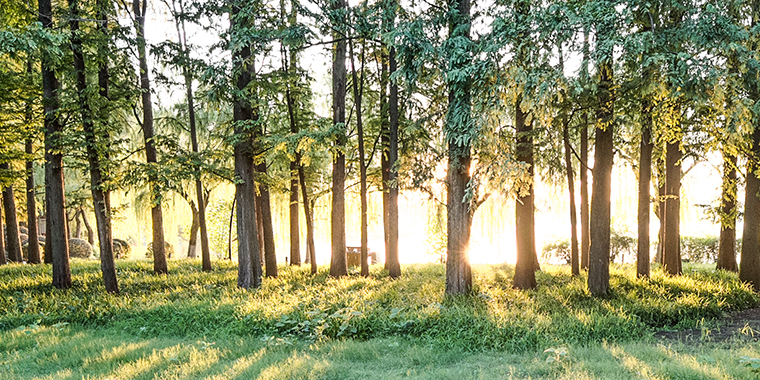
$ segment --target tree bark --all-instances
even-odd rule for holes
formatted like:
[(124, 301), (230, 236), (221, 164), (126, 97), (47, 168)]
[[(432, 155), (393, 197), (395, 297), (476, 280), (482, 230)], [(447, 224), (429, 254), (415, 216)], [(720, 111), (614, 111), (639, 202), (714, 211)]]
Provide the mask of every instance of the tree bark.
[(307, 255), (311, 268), (311, 273), (316, 274), (318, 270), (315, 255), (314, 231), (313, 226), (313, 218), (309, 201), (305, 176), (303, 165), (299, 165), (298, 171), (299, 179), (301, 187), (306, 224), (307, 236)]
[(737, 202), (737, 157), (724, 148), (723, 151), (723, 177), (721, 203), (720, 209), (721, 227), (719, 242), (719, 250), (716, 268), (720, 269), (735, 272), (739, 271), (736, 259), (736, 232), (735, 225), (738, 211)]
[[(236, 210), (238, 245), (238, 286), (245, 289), (261, 287), (262, 272), (257, 228), (252, 137), (249, 128), (249, 123), (255, 119), (246, 91), (251, 79), (252, 66), (249, 61), (251, 57), (250, 47), (244, 43), (240, 48), (232, 49), (232, 62), (234, 77), (234, 81), (237, 92), (234, 97), (233, 116), (235, 123), (235, 133), (238, 137), (234, 146), (236, 185)], [(241, 6), (245, 6), (244, 2), (238, 1), (233, 4), (230, 18), (231, 26), (231, 38), (241, 40), (243, 36), (239, 29)]]
[[(385, 269), (390, 271), (390, 263), (388, 259), (391, 255), (389, 242), (390, 236), (389, 220), (390, 192), (390, 172), (391, 168), (390, 163), (390, 125), (388, 100), (389, 68), (389, 50), (387, 44), (382, 43), (380, 47), (380, 60), (381, 58), (379, 103), (380, 109), (380, 132), (381, 152), (380, 156), (381, 178), (381, 185), (383, 205), (383, 227), (385, 259)], [(382, 27), (384, 33), (389, 33), (395, 20), (390, 20), (389, 13), (386, 9), (383, 13)], [(389, 0), (385, 3), (389, 6), (395, 6), (395, 1)]]
[[(265, 276), (275, 278), (278, 276), (277, 260), (275, 248), (273, 226), (271, 211), (270, 193), (267, 185), (263, 183), (258, 184), (259, 189), (260, 209), (263, 235), (265, 267)], [(266, 175), (266, 163), (263, 162), (256, 165), (256, 173)]]
[(298, 172), (298, 168), (300, 160), (300, 155), (297, 155), (296, 160), (290, 162), (290, 173), (291, 177), (290, 184), (290, 203), (289, 208), (290, 216), (290, 265), (297, 266), (301, 266), (300, 243), (299, 202), (299, 198), (298, 194), (299, 190)]
[[(27, 262), (31, 264), (39, 264), (41, 261), (41, 254), (39, 244), (39, 235), (37, 223), (36, 204), (36, 194), (34, 177), (33, 172), (33, 161), (29, 159), (26, 163), (26, 196), (27, 212), (28, 232), (29, 242), (28, 247)], [(34, 153), (33, 148), (33, 143), (31, 139), (27, 139), (25, 143), (25, 151), (30, 157)], [(0, 245), (0, 255), (3, 255), (4, 243)]]
[(85, 229), (87, 232), (87, 241), (92, 245), (90, 246), (94, 246), (94, 232), (89, 221), (85, 212), (84, 209), (80, 209), (80, 213)]
[(364, 130), (362, 116), (363, 76), (364, 74), (364, 51), (362, 47), (361, 56), (361, 74), (358, 74), (355, 66), (355, 57), (353, 44), (353, 40), (349, 41), (350, 58), (352, 73), (352, 86), (357, 119), (358, 146), (359, 156), (360, 180), (360, 231), (361, 237), (360, 258), (360, 274), (365, 277), (369, 276), (368, 257), (368, 226), (367, 203), (367, 179), (364, 143)]
[[(470, 201), (467, 197), (466, 190), (470, 181), (471, 143), (469, 138), (471, 111), (471, 92), (469, 78), (449, 78), (448, 83), (448, 109), (445, 127), (448, 147), (447, 194), (447, 238), (446, 284), (445, 295), (469, 294), (472, 287), (472, 277), (468, 254), (471, 222)], [(449, 29), (449, 39), (470, 39), (470, 0), (458, 0), (451, 5), (457, 7), (450, 12)], [(470, 49), (459, 46), (451, 52), (449, 69), (453, 71), (462, 69), (469, 64), (471, 57)]]
[(645, 102), (642, 108), (642, 133), (640, 145), (639, 177), (638, 198), (638, 224), (637, 259), (637, 277), (650, 277), (650, 236), (649, 232), (650, 216), (650, 198), (652, 155), (653, 145), (651, 135), (652, 122), (651, 109), (649, 102)]
[[(65, 209), (65, 201), (63, 169), (63, 157), (60, 144), (60, 135), (63, 131), (63, 126), (58, 118), (59, 104), (58, 94), (60, 86), (51, 65), (43, 56), (42, 66), (43, 102), (45, 114), (45, 175), (47, 220), (46, 239), (46, 262), (49, 255), (53, 268), (53, 274), (52, 283), (55, 288), (64, 289), (71, 287), (71, 274), (69, 264), (69, 255)], [(38, 0), (39, 19), (44, 29), (53, 30), (52, 11), (52, 5), (50, 0)]]
[(197, 257), (197, 241), (198, 233), (200, 226), (198, 215), (198, 210), (194, 202), (190, 202), (191, 211), (192, 217), (190, 235), (189, 234), (187, 257), (193, 259)]
[[(332, 248), (330, 270), (330, 276), (339, 277), (347, 275), (345, 227), (345, 152), (347, 139), (345, 121), (346, 75), (345, 59), (346, 55), (346, 42), (342, 34), (336, 31), (333, 37), (338, 42), (334, 42), (332, 76), (333, 124), (339, 127), (335, 139), (335, 151), (333, 159), (331, 228)], [(332, 0), (333, 10), (340, 11), (347, 8), (347, 0)], [(345, 29), (345, 18), (339, 20), (333, 20), (335, 29)]]
[(680, 191), (681, 169), (680, 161), (682, 156), (680, 149), (680, 141), (676, 141), (667, 143), (666, 152), (666, 186), (664, 235), (663, 246), (663, 266), (666, 272), (671, 275), (680, 275), (682, 272), (681, 267), (680, 244)]
[[(398, 248), (399, 233), (398, 218), (399, 220), (398, 203), (399, 189), (397, 180), (398, 176), (398, 169), (397, 165), (399, 146), (398, 148), (399, 136), (399, 115), (398, 84), (393, 81), (390, 82), (389, 109), (389, 174), (388, 178), (389, 184), (388, 207), (388, 255), (386, 259), (387, 266), (390, 278), (398, 278), (401, 274)], [(397, 69), (396, 54), (395, 47), (391, 47), (389, 55), (389, 71), (392, 75)]]
[(167, 274), (168, 270), (165, 252), (165, 241), (163, 227), (162, 199), (158, 185), (157, 175), (153, 171), (157, 169), (157, 151), (155, 146), (154, 123), (151, 95), (151, 90), (147, 60), (145, 33), (145, 19), (147, 7), (147, 0), (133, 0), (133, 10), (135, 18), (136, 39), (138, 52), (139, 72), (143, 114), (142, 127), (145, 144), (146, 159), (148, 164), (151, 168), (148, 175), (149, 179), (152, 206), (151, 211), (152, 222), (154, 271), (157, 274)]
[[(290, 233), (290, 265), (297, 266), (301, 265), (300, 243), (299, 202), (299, 169), (301, 165), (301, 153), (296, 146), (294, 158), (290, 161), (290, 198), (289, 211)], [(299, 133), (299, 127), (296, 114), (296, 100), (293, 93), (293, 87), (298, 86), (298, 54), (290, 47), (283, 44), (281, 49), (283, 64), (283, 70), (286, 71), (287, 78), (286, 87), (286, 102), (291, 134), (295, 135)], [(290, 27), (296, 26), (297, 22), (297, 14), (298, 0), (291, 0), (290, 4), (291, 6), (287, 21)], [(285, 8), (284, 1), (281, 0), (282, 13), (284, 18)], [(307, 263), (309, 258), (307, 251)]]
[(577, 231), (577, 215), (575, 195), (574, 174), (569, 137), (569, 128), (567, 119), (565, 115), (563, 132), (563, 136), (565, 152), (565, 162), (568, 185), (570, 207), (571, 237), (571, 271), (572, 275), (576, 276), (580, 274), (580, 268)]
[(614, 150), (613, 142), (614, 124), (614, 99), (612, 55), (610, 51), (598, 65), (599, 79), (599, 107), (597, 111), (596, 140), (595, 144), (593, 178), (590, 222), (590, 232), (591, 244), (589, 254), (588, 285), (591, 293), (595, 296), (606, 296), (609, 286), (610, 231), (611, 215), (611, 174), (613, 166)]
[[(8, 186), (2, 190), (3, 205), (6, 218), (6, 226), (5, 230), (6, 236), (6, 244), (5, 246), (9, 261), (22, 263), (23, 261), (17, 216), (14, 191), (12, 186)], [(10, 166), (8, 162), (0, 164), (0, 170), (10, 171)]]
[[(515, 269), (515, 276), (513, 280), (513, 287), (520, 289), (532, 289), (536, 287), (535, 270), (535, 260), (536, 252), (535, 247), (534, 216), (534, 192), (532, 182), (529, 186), (527, 195), (518, 195), (515, 203), (516, 245), (517, 249)], [(517, 161), (523, 163), (528, 166), (528, 175), (532, 181), (534, 174), (534, 164), (532, 134), (532, 125), (525, 122), (525, 114), (520, 105), (521, 101), (519, 97), (515, 105), (516, 149)]]
[[(589, 218), (590, 212), (588, 185), (588, 131), (589, 127), (588, 112), (583, 112), (580, 133), (580, 191), (581, 203), (580, 207), (581, 211), (581, 246), (580, 250), (581, 260), (581, 269), (588, 269), (590, 242), (590, 222)], [(582, 79), (589, 81), (588, 64), (590, 58), (589, 49), (589, 33), (588, 28), (584, 28), (583, 52)]]

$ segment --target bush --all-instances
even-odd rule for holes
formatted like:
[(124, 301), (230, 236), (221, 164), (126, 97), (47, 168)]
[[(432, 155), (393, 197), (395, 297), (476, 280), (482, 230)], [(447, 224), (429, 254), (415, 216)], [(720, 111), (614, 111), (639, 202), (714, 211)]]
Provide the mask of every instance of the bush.
[[(170, 259), (174, 253), (174, 246), (170, 243), (165, 241), (164, 243), (166, 258)], [(153, 258), (153, 244), (151, 243), (152, 244), (148, 244), (147, 250), (145, 256), (147, 258)]]
[(709, 236), (681, 236), (681, 255), (683, 261), (697, 263), (716, 263), (719, 250), (719, 237), (707, 235)]
[(113, 251), (116, 259), (129, 259), (131, 252), (131, 247), (128, 242), (122, 239), (113, 239)]
[(86, 240), (75, 238), (71, 238), (73, 239), (69, 239), (69, 256), (73, 258), (78, 258), (89, 259), (93, 252), (93, 248)]

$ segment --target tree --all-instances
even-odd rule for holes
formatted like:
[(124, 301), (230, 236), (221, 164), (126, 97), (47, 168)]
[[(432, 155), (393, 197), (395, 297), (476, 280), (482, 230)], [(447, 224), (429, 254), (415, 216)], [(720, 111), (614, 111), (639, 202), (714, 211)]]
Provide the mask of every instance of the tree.
[[(69, 264), (69, 258), (65, 206), (62, 147), (60, 143), (63, 126), (59, 118), (59, 97), (60, 86), (54, 68), (52, 57), (43, 54), (42, 65), (43, 102), (45, 114), (44, 126), (45, 130), (45, 182), (46, 192), (47, 228), (45, 256), (47, 262), (49, 256), (52, 263), (53, 271), (52, 283), (55, 288), (65, 289), (71, 287), (71, 274)], [(39, 19), (44, 28), (49, 31), (53, 31), (53, 12), (51, 0), (38, 0)]]
[(335, 130), (332, 189), (331, 233), (332, 247), (330, 270), (330, 276), (339, 277), (347, 275), (345, 231), (345, 152), (347, 139), (345, 121), (346, 75), (345, 61), (346, 57), (346, 36), (344, 32), (346, 25), (346, 14), (347, 4), (345, 0), (331, 0), (331, 20), (333, 27), (333, 36), (335, 41), (333, 50), (332, 69), (332, 97), (333, 123)]
[[(17, 214), (15, 202), (15, 198), (13, 186), (10, 185), (3, 188), (2, 193), (3, 206), (6, 218), (5, 232), (6, 238), (5, 246), (9, 261), (23, 263), (19, 233), (19, 227), (17, 219)], [(10, 171), (10, 166), (8, 162), (0, 164), (0, 170)]]
[(165, 252), (165, 243), (163, 225), (162, 197), (158, 182), (158, 162), (154, 129), (153, 107), (151, 97), (151, 84), (148, 70), (145, 35), (145, 22), (147, 7), (147, 1), (133, 0), (132, 5), (133, 21), (136, 34), (136, 40), (139, 65), (138, 75), (140, 79), (140, 84), (142, 107), (142, 120), (138, 120), (142, 128), (145, 146), (145, 152), (148, 165), (148, 179), (151, 196), (152, 240), (154, 268), (154, 272), (158, 274), (167, 274), (168, 270)]
[[(387, 230), (386, 267), (391, 278), (398, 278), (401, 274), (398, 250), (398, 196), (399, 192), (398, 181), (398, 168), (397, 164), (399, 153), (399, 109), (398, 84), (396, 80), (391, 80), (389, 84), (388, 113), (389, 120), (388, 127), (388, 155), (387, 164), (388, 170), (387, 179), (388, 183)], [(383, 9), (388, 18), (384, 22), (384, 27), (394, 27), (398, 4), (396, 0), (388, 1), (387, 9)], [(397, 71), (396, 48), (392, 44), (389, 49), (388, 64), (389, 75), (393, 75)]]
[(447, 236), (446, 287), (445, 293), (449, 295), (466, 294), (471, 291), (472, 283), (471, 269), (468, 255), (471, 219), (467, 187), (470, 181), (471, 148), (472, 132), (470, 88), (470, 78), (460, 72), (471, 62), (470, 52), (472, 41), (470, 35), (470, 0), (459, 0), (452, 3), (449, 12), (449, 31), (448, 40), (450, 44), (448, 73), (460, 75), (447, 75), (448, 99), (448, 107), (445, 125), (445, 131), (448, 148), (447, 193)]

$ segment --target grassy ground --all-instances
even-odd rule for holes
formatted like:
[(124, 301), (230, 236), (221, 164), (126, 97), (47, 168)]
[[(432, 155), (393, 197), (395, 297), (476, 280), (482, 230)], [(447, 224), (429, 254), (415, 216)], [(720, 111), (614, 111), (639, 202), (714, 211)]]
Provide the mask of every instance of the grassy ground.
[[(630, 268), (612, 268), (612, 294), (606, 299), (594, 299), (585, 289), (585, 278), (571, 278), (566, 267), (545, 268), (539, 275), (539, 289), (522, 293), (511, 289), (512, 266), (476, 266), (474, 297), (443, 300), (443, 268), (439, 265), (408, 266), (400, 280), (390, 280), (374, 267), (370, 278), (330, 279), (323, 271), (313, 278), (303, 269), (282, 268), (280, 279), (266, 280), (261, 290), (245, 291), (235, 288), (235, 267), (221, 262), (213, 273), (200, 273), (197, 261), (171, 261), (169, 276), (152, 276), (150, 263), (137, 261), (117, 263), (122, 296), (103, 295), (98, 262), (72, 262), (74, 289), (62, 291), (50, 287), (50, 266), (0, 266), (0, 379), (68, 379), (159, 378), (241, 379), (448, 378), (532, 378), (679, 379), (758, 378), (751, 365), (760, 354), (757, 344), (737, 342), (688, 345), (656, 341), (652, 333), (658, 329), (709, 328), (712, 320), (730, 312), (757, 306), (760, 300), (732, 274), (686, 266), (686, 276), (672, 279), (656, 271), (651, 280), (637, 280)], [(550, 347), (561, 353), (543, 352)]]

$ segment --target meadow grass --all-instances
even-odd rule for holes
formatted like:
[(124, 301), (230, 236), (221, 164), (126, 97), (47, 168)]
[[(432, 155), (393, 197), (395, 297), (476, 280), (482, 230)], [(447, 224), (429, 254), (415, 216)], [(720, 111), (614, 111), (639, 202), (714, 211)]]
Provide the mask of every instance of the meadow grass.
[[(669, 277), (655, 270), (651, 279), (637, 279), (631, 267), (612, 266), (610, 295), (600, 300), (586, 291), (586, 277), (571, 277), (567, 267), (547, 267), (537, 274), (539, 287), (531, 292), (511, 289), (512, 265), (474, 266), (474, 293), (468, 297), (444, 298), (444, 266), (436, 264), (404, 266), (401, 279), (389, 279), (380, 266), (373, 266), (369, 277), (330, 278), (324, 270), (312, 277), (306, 268), (281, 267), (278, 279), (265, 279), (260, 289), (248, 291), (236, 288), (236, 266), (218, 261), (213, 272), (202, 273), (198, 261), (170, 261), (170, 275), (154, 276), (149, 261), (118, 261), (117, 268), (122, 295), (109, 295), (103, 290), (98, 262), (72, 261), (73, 289), (59, 291), (50, 285), (51, 266), (7, 265), (0, 268), (0, 378), (78, 379), (135, 378), (262, 378), (480, 378), (751, 378), (756, 375), (739, 357), (760, 357), (758, 348), (740, 342), (727, 346), (657, 346), (652, 334), (659, 329), (679, 329), (710, 325), (709, 321), (731, 312), (758, 306), (760, 298), (731, 273), (686, 264), (684, 277)], [(547, 363), (545, 348), (569, 347), (568, 352)]]

